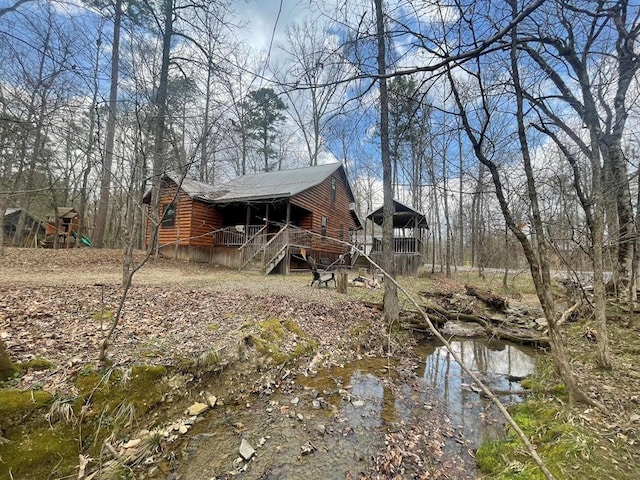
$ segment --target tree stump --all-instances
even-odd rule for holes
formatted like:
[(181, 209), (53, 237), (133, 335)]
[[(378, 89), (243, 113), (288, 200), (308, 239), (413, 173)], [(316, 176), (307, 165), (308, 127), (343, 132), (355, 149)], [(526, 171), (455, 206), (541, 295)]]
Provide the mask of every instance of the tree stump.
[(347, 294), (348, 283), (347, 280), (347, 272), (345, 271), (340, 270), (336, 272), (337, 286), (337, 291), (340, 293)]

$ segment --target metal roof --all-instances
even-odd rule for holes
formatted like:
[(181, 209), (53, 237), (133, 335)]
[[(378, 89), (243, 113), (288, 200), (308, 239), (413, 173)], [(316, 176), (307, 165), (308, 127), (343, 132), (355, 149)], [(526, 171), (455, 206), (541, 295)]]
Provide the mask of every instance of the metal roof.
[(218, 190), (208, 194), (203, 197), (216, 203), (229, 203), (237, 201), (257, 201), (291, 197), (319, 184), (341, 167), (341, 163), (332, 163), (323, 165), (242, 176), (212, 190)]
[(188, 177), (182, 178), (182, 175), (174, 172), (170, 172), (166, 174), (174, 183), (181, 186), (182, 190), (190, 196), (196, 198), (202, 198), (206, 200), (207, 196), (219, 190), (221, 186), (215, 187)]
[(70, 218), (74, 218), (78, 216), (78, 212), (72, 207), (65, 206), (61, 206), (56, 208), (56, 210), (47, 214), (47, 217)]
[[(393, 228), (413, 228), (416, 224), (417, 219), (417, 227), (422, 228), (429, 228), (425, 215), (402, 203), (396, 200), (393, 200), (394, 209), (393, 224)], [(383, 205), (366, 217), (378, 225), (382, 225), (383, 219)]]
[(12, 215), (13, 214), (22, 210), (21, 208), (6, 208), (5, 215), (6, 216)]

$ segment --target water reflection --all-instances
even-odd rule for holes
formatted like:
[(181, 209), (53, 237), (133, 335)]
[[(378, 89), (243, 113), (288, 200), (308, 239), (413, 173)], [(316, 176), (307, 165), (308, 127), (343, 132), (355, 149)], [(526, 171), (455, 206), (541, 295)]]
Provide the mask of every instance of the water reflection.
[[(494, 420), (495, 413), (490, 405), (489, 400), (480, 395), (472, 385), (473, 381), (461, 368), (447, 349), (443, 346), (421, 348), (420, 352), (425, 358), (425, 362), (418, 374), (437, 391), (443, 401), (444, 408), (451, 420), (462, 428), (466, 438), (476, 444), (490, 438), (495, 438), (502, 429), (491, 426), (499, 423)], [(535, 350), (500, 342), (475, 339), (451, 341), (452, 349), (459, 355), (464, 363), (481, 378), (486, 385), (506, 403), (520, 400), (521, 389), (519, 380), (535, 372)]]
[[(443, 439), (443, 457), (438, 460), (444, 466), (449, 460), (460, 469), (451, 478), (475, 478), (475, 461), (471, 451), (484, 439), (497, 437), (503, 430), (503, 421), (488, 400), (471, 388), (472, 382), (444, 347), (432, 344), (420, 346), (417, 353), (424, 359), (417, 373), (420, 380), (416, 381), (411, 377), (398, 377), (396, 365), (392, 359), (367, 358), (338, 367), (320, 370), (315, 377), (297, 377), (297, 383), (303, 388), (293, 393), (285, 394), (279, 393), (247, 403), (230, 404), (210, 414), (192, 430), (189, 444), (182, 452), (180, 473), (182, 480), (201, 480), (205, 478), (229, 478), (243, 466), (235, 461), (241, 436), (254, 445), (260, 445), (260, 438), (268, 439), (238, 478), (246, 480), (317, 478), (355, 478), (369, 471), (380, 454), (385, 451), (385, 433), (398, 431), (401, 425), (419, 424), (438, 432), (437, 439)], [(506, 402), (518, 400), (521, 387), (516, 380), (534, 372), (535, 350), (512, 345), (476, 339), (452, 341), (452, 347), (473, 370)], [(302, 453), (309, 444), (316, 450), (307, 456)], [(314, 407), (313, 400), (323, 399), (323, 408)]]

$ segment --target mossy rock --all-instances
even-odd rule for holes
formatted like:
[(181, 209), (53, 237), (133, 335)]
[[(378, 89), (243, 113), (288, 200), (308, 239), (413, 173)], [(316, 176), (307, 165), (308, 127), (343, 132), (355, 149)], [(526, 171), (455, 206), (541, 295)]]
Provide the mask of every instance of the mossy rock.
[(135, 410), (136, 416), (142, 415), (161, 401), (166, 388), (161, 380), (168, 373), (164, 366), (139, 365), (133, 367), (129, 370), (111, 369), (100, 371), (90, 368), (79, 373), (76, 382), (80, 398), (83, 402), (91, 405), (94, 412), (113, 411), (125, 403), (130, 404)]
[(0, 382), (3, 382), (11, 378), (16, 375), (19, 371), (18, 367), (12, 362), (8, 355), (4, 342), (0, 338)]
[(52, 361), (42, 358), (34, 358), (24, 362), (20, 363), (16, 366), (23, 372), (30, 370), (50, 370), (55, 368), (56, 366)]
[(278, 365), (288, 363), (314, 351), (317, 347), (317, 341), (306, 335), (299, 325), (291, 319), (280, 320), (275, 318), (256, 323), (256, 334), (251, 335), (251, 339), (258, 352), (262, 354), (272, 362)]
[(39, 480), (49, 478), (73, 478), (77, 477), (78, 451), (78, 446), (73, 430), (67, 427), (51, 429), (47, 426), (31, 432), (21, 432), (13, 429), (8, 437), (9, 441), (0, 445), (0, 478), (4, 479)]
[(0, 389), (0, 419), (5, 427), (19, 422), (28, 417), (34, 412), (50, 404), (52, 400), (52, 396), (45, 391), (33, 390), (24, 391), (15, 389)]

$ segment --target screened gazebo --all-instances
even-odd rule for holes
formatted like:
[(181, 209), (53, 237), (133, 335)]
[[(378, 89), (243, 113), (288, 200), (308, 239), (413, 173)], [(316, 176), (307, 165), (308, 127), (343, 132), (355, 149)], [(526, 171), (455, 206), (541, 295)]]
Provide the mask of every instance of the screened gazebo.
[[(414, 275), (419, 267), (424, 263), (425, 246), (427, 235), (428, 225), (425, 215), (394, 199), (393, 203), (394, 207), (393, 225), (394, 229), (394, 254), (397, 273), (401, 275)], [(375, 262), (380, 262), (382, 255), (382, 236), (380, 230), (372, 235), (372, 246), (370, 254)], [(366, 216), (372, 223), (381, 227), (383, 222), (383, 206)]]

